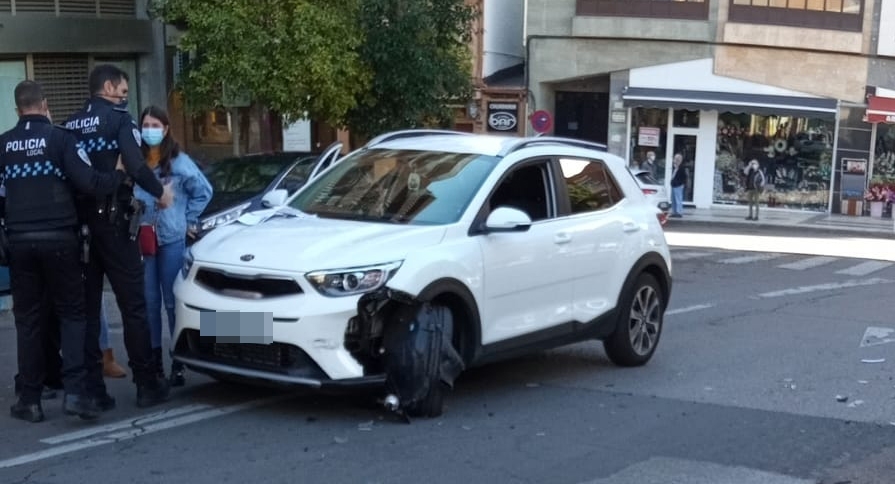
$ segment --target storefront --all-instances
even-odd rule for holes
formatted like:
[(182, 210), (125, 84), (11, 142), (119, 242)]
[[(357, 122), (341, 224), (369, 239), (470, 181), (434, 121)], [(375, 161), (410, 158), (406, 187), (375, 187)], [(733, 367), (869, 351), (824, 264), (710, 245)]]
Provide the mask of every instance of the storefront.
[[(868, 91), (865, 121), (872, 124), (871, 135), (871, 142), (872, 162), (869, 168), (869, 183), (864, 198), (868, 203), (871, 216), (883, 216), (886, 212), (891, 213), (891, 202), (895, 200), (895, 90), (886, 89), (872, 86)], [(883, 202), (874, 208), (872, 202)]]
[(671, 175), (671, 158), (680, 152), (690, 179), (684, 193), (685, 204), (702, 208), (718, 205), (746, 205), (743, 170), (750, 160), (757, 159), (766, 175), (767, 184), (761, 200), (766, 206), (787, 209), (826, 212), (829, 208), (837, 101), (773, 87), (714, 75), (711, 58), (631, 70), (628, 87), (622, 92), (622, 99), (629, 112), (628, 165), (642, 167), (649, 151), (655, 152), (654, 172), (657, 178), (668, 183)]

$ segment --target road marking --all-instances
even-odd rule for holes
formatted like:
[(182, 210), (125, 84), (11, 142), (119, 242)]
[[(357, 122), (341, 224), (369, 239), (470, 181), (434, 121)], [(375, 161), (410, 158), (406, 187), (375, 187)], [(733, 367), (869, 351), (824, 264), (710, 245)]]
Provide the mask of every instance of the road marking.
[(702, 304), (696, 305), (666, 311), (665, 314), (666, 316), (686, 313), (696, 311), (702, 310), (714, 307), (714, 304)]
[(855, 276), (865, 276), (869, 274), (886, 268), (893, 264), (889, 262), (873, 261), (868, 261), (861, 263), (847, 269), (841, 270), (835, 273), (840, 274)]
[(709, 462), (661, 457), (653, 457), (633, 464), (608, 477), (592, 480), (583, 484), (662, 484), (673, 483), (706, 484), (730, 483), (745, 484), (811, 484), (817, 481), (810, 479), (803, 479), (790, 476), (747, 467), (723, 465)]
[(672, 259), (678, 261), (682, 261), (714, 255), (716, 253), (708, 252), (681, 252), (679, 253), (672, 251)]
[(123, 431), (85, 439), (39, 451), (0, 461), (0, 469), (9, 468), (91, 448), (132, 439), (145, 435), (233, 413), (271, 404), (292, 398), (292, 394), (256, 400), (243, 403), (188, 414), (148, 425), (131, 428)]
[(890, 337), (895, 333), (895, 329), (883, 327), (873, 327), (871, 326), (866, 329), (860, 344), (860, 347), (866, 347), (895, 342), (895, 337)]
[(874, 285), (881, 284), (890, 284), (894, 282), (893, 280), (878, 278), (860, 280), (850, 280), (842, 282), (830, 283), (792, 288), (758, 294), (758, 298), (771, 298), (802, 294), (820, 291), (826, 291), (839, 289)]
[(150, 414), (140, 417), (123, 420), (118, 422), (85, 429), (39, 440), (46, 444), (54, 445), (93, 436), (99, 434), (111, 432), (124, 429), (144, 427), (144, 424), (202, 410), (212, 409), (212, 405), (200, 404), (195, 404), (166, 410)]
[(760, 253), (752, 255), (745, 256), (741, 256), (727, 259), (723, 259), (717, 262), (725, 264), (744, 264), (754, 262), (770, 260), (784, 256), (783, 254), (767, 253)]
[(784, 269), (800, 271), (817, 267), (824, 265), (837, 260), (835, 257), (821, 256), (813, 257), (806, 258), (790, 263), (779, 265), (777, 267)]

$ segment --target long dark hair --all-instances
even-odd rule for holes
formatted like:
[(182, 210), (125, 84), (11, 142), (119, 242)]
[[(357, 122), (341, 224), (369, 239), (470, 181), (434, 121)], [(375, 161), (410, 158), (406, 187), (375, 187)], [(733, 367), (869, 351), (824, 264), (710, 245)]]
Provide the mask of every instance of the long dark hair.
[[(144, 118), (150, 116), (159, 120), (167, 130), (167, 131), (159, 147), (161, 156), (159, 162), (160, 171), (163, 178), (171, 174), (171, 160), (180, 154), (180, 147), (172, 135), (170, 127), (170, 121), (167, 112), (158, 106), (150, 105), (141, 112), (140, 119), (140, 124), (141, 130)], [(145, 158), (151, 148), (145, 143), (140, 143)]]

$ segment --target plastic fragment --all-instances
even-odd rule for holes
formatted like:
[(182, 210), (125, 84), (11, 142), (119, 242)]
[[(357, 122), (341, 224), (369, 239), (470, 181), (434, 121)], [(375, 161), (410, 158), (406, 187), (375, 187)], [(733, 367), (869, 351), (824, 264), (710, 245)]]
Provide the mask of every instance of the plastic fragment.
[(849, 396), (840, 395), (836, 395), (836, 401), (842, 403), (848, 401)]
[(886, 361), (885, 358), (879, 358), (877, 359), (861, 359), (862, 363), (866, 363), (870, 364), (875, 363), (882, 363)]
[(865, 402), (862, 400), (856, 400), (848, 404), (848, 407), (853, 408), (863, 404)]

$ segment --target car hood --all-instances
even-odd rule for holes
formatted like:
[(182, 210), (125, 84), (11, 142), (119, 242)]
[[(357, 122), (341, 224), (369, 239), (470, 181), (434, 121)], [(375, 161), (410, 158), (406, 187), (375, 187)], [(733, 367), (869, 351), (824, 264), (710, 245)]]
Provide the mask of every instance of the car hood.
[(298, 272), (354, 267), (404, 259), (409, 251), (436, 245), (443, 239), (446, 229), (442, 226), (420, 226), (351, 221), (313, 217), (285, 217), (277, 216), (255, 225), (247, 225), (237, 222), (214, 230), (192, 246), (192, 253), (197, 264), (202, 262)]

